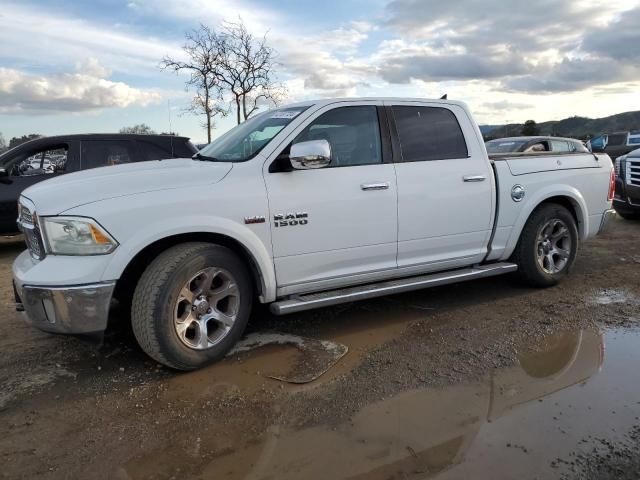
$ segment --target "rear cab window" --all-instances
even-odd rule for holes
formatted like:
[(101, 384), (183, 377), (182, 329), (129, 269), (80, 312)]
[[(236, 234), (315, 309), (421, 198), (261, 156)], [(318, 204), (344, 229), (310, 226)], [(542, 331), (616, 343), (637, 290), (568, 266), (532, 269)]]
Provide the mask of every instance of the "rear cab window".
[(571, 150), (568, 142), (564, 140), (551, 140), (552, 151), (560, 153), (570, 152), (573, 150)]
[(467, 158), (469, 154), (466, 142), (460, 125), (454, 113), (448, 108), (425, 106), (394, 105), (392, 109), (400, 144), (402, 162), (430, 161)]

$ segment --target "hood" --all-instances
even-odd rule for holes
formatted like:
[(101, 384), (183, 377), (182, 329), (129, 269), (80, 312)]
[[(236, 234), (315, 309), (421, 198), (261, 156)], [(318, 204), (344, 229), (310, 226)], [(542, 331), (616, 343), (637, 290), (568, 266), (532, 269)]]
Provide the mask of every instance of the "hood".
[(38, 215), (56, 215), (75, 207), (104, 200), (147, 192), (208, 185), (216, 183), (224, 178), (232, 168), (232, 163), (200, 161), (187, 158), (149, 161), (97, 168), (64, 175), (41, 182), (25, 190), (22, 195), (34, 201)]

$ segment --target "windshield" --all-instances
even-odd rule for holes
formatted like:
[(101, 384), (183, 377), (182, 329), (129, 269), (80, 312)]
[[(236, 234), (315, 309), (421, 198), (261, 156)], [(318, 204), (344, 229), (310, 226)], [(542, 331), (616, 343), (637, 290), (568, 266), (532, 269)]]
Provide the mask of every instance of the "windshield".
[(486, 143), (486, 148), (488, 153), (508, 153), (517, 152), (529, 141), (498, 140), (493, 140)]
[(287, 125), (309, 106), (297, 106), (267, 111), (247, 120), (243, 123), (235, 127), (202, 149), (198, 154), (205, 159), (229, 162), (242, 162), (254, 157), (268, 143)]

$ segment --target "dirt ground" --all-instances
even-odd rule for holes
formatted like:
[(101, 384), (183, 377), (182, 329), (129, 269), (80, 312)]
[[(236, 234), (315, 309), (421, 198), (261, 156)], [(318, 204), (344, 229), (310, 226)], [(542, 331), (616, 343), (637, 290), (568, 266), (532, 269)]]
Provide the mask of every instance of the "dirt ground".
[(146, 358), (123, 328), (108, 332), (103, 341), (49, 335), (28, 327), (13, 309), (10, 271), (12, 259), (23, 249), (19, 239), (0, 241), (0, 478), (231, 479), (414, 479), (640, 478), (640, 470), (640, 278), (640, 222), (615, 221), (608, 233), (582, 245), (572, 274), (559, 286), (541, 291), (524, 287), (511, 275), (377, 299), (277, 318), (261, 309), (252, 317), (248, 333), (257, 338), (270, 334), (302, 336), (310, 346), (329, 340), (342, 349), (336, 363), (320, 362), (327, 371), (309, 383), (289, 383), (272, 377), (301, 376), (299, 370), (319, 362), (295, 344), (267, 345), (232, 354), (222, 362), (194, 373), (175, 373)]

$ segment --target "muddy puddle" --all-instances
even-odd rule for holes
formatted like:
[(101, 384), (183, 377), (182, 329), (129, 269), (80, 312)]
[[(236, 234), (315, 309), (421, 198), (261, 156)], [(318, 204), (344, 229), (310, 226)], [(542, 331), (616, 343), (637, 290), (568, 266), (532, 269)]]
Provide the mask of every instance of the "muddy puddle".
[[(425, 314), (419, 311), (410, 311), (405, 315), (397, 315), (392, 319), (385, 308), (373, 313), (366, 307), (359, 306), (343, 313), (348, 321), (341, 322), (341, 315), (335, 320), (319, 332), (316, 338), (276, 332), (256, 332), (249, 335), (224, 361), (195, 372), (175, 376), (167, 381), (164, 396), (169, 401), (187, 398), (191, 401), (215, 396), (227, 392), (241, 392), (245, 395), (257, 392), (266, 392), (283, 389), (290, 392), (319, 388), (338, 376), (351, 370), (360, 363), (364, 355), (376, 348), (400, 336), (410, 323)], [(392, 309), (395, 305), (389, 302), (388, 309)], [(305, 341), (310, 347), (304, 348)]]
[[(621, 440), (640, 415), (640, 384), (637, 380), (637, 366), (640, 362), (640, 330), (581, 330), (552, 334), (536, 345), (522, 345), (518, 366), (497, 369), (480, 382), (406, 391), (364, 406), (349, 421), (336, 425), (318, 425), (299, 429), (287, 423), (286, 398), (275, 400), (269, 409), (283, 420), (270, 423), (252, 422), (253, 430), (240, 429), (238, 424), (225, 422), (197, 431), (185, 432), (172, 439), (172, 447), (161, 451), (150, 451), (132, 458), (113, 473), (121, 478), (328, 479), (449, 478), (486, 478), (497, 479), (558, 477), (570, 464), (557, 461), (589, 449), (594, 439)], [(267, 346), (264, 355), (283, 355), (282, 361), (290, 361), (279, 347)], [(253, 416), (250, 410), (237, 415)], [(342, 343), (349, 344), (346, 333)]]

